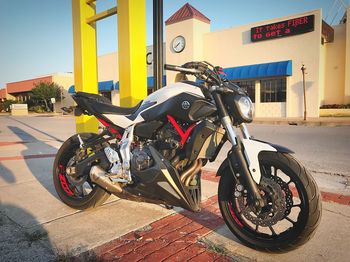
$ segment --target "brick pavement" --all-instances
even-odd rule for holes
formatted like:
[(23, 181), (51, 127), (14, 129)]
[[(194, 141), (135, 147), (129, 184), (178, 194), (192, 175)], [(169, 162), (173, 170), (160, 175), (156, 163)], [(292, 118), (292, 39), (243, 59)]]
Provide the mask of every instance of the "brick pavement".
[(213, 196), (202, 203), (202, 211), (199, 213), (194, 213), (187, 211), (183, 211), (179, 213), (168, 216), (150, 224), (148, 227), (135, 231), (129, 233), (117, 239), (99, 247), (92, 251), (98, 259), (109, 261), (205, 261), (231, 261), (231, 259), (223, 255), (209, 250), (199, 239), (224, 224), (217, 203), (217, 196)]
[[(217, 204), (217, 196), (213, 196), (202, 203), (202, 210), (199, 214), (186, 211), (171, 215), (161, 219), (140, 230), (136, 230), (108, 243), (94, 249), (93, 252), (97, 258), (112, 261), (188, 261), (230, 261), (230, 259), (222, 254), (217, 254), (206, 247), (199, 239), (205, 236), (220, 226), (224, 223)], [(350, 205), (350, 196), (327, 192), (321, 192), (322, 200), (328, 202), (333, 202), (344, 205)], [(0, 160), (13, 160), (33, 158), (49, 158), (54, 157), (54, 154), (40, 154), (36, 155), (1, 157)], [(202, 178), (209, 181), (218, 182), (219, 178), (215, 176), (215, 172), (203, 171)], [(19, 142), (2, 142), (0, 146), (7, 146), (17, 144)]]
[[(199, 239), (203, 237), (220, 226), (224, 224), (217, 202), (217, 196), (213, 196), (202, 203), (202, 211), (199, 213), (193, 213), (185, 210), (177, 214), (174, 214), (161, 219), (140, 230), (131, 232), (117, 239), (99, 247), (93, 251), (97, 258), (109, 261), (230, 261), (231, 259), (221, 254), (217, 254), (206, 247)], [(321, 192), (323, 201), (330, 202), (334, 202), (345, 205), (350, 205), (350, 196), (346, 196), (327, 192)], [(203, 179), (215, 182), (218, 182), (219, 178), (215, 177), (215, 173), (208, 171), (204, 171), (202, 175)]]

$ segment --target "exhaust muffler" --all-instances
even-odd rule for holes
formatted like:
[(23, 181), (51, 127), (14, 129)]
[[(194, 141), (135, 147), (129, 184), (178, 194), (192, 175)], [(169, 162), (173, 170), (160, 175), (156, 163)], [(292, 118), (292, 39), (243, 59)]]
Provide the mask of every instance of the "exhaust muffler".
[(112, 193), (113, 194), (119, 194), (123, 192), (123, 190), (119, 183), (115, 183), (107, 176), (107, 172), (100, 167), (98, 166), (93, 166), (90, 171), (90, 177), (92, 181), (93, 182), (97, 184), (106, 190)]

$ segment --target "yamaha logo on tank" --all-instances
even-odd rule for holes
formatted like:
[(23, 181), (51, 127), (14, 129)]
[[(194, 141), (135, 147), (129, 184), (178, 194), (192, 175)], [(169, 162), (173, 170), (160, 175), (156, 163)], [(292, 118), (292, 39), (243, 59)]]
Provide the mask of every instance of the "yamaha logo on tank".
[(186, 100), (182, 102), (182, 109), (186, 110), (190, 108), (190, 102)]

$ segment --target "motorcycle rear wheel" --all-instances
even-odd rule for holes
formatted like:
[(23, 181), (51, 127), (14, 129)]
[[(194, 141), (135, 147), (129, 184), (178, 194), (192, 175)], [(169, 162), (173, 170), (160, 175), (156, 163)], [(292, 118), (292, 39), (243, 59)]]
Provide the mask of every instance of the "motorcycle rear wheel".
[(237, 196), (237, 189), (235, 180), (231, 172), (229, 167), (225, 170), (220, 179), (218, 192), (219, 204), (222, 215), (231, 232), (241, 241), (245, 244), (255, 249), (272, 252), (284, 252), (298, 248), (309, 240), (314, 234), (321, 219), (321, 197), (317, 186), (313, 178), (299, 162), (294, 158), (291, 155), (277, 152), (262, 152), (259, 156), (260, 165), (262, 166), (261, 171), (263, 177), (259, 187), (263, 196), (269, 205), (259, 213), (254, 213), (253, 208), (249, 207), (249, 198), (242, 192), (242, 196)]
[[(85, 180), (75, 184), (66, 172), (66, 169), (70, 162), (73, 162), (76, 150), (79, 149), (80, 144), (77, 135), (74, 135), (66, 140), (57, 152), (53, 167), (53, 180), (56, 191), (61, 200), (70, 207), (81, 210), (93, 208), (102, 204), (109, 198), (110, 194), (102, 188), (91, 182), (89, 175), (87, 174)], [(85, 141), (97, 135), (93, 133), (80, 133), (82, 140)], [(82, 184), (78, 186), (77, 184)]]

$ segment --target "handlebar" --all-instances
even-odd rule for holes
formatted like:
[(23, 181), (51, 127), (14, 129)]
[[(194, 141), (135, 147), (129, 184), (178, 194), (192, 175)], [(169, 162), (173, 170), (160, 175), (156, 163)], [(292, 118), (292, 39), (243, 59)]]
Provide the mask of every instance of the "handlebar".
[(174, 65), (166, 64), (165, 63), (164, 67), (166, 70), (175, 71), (176, 71), (188, 74), (192, 74), (197, 75), (195, 74), (200, 74), (203, 72), (197, 69), (191, 68), (187, 68)]
[(195, 62), (188, 62), (181, 66), (165, 64), (164, 68), (167, 70), (176, 71), (180, 72), (184, 74), (189, 74), (194, 75), (199, 79), (203, 80), (206, 82), (217, 85), (221, 85), (221, 80), (219, 75), (214, 66), (205, 61), (201, 62), (197, 62), (193, 61)]

